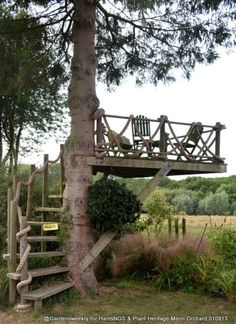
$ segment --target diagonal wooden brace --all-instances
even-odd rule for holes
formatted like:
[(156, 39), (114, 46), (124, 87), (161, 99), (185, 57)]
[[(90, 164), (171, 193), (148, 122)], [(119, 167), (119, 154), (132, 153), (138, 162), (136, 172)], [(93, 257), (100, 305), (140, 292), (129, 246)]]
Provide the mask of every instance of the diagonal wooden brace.
[(158, 184), (161, 179), (162, 178), (168, 174), (172, 167), (170, 162), (169, 161), (165, 161), (167, 162), (164, 162), (163, 166), (150, 181), (140, 193), (139, 193), (137, 198), (139, 199), (142, 204), (146, 199), (156, 188)]
[(80, 266), (80, 271), (83, 272), (95, 259), (105, 248), (112, 240), (117, 233), (119, 231), (107, 231), (109, 232), (105, 232), (95, 244), (89, 252), (83, 259), (80, 263), (79, 268)]
[[(105, 233), (104, 233), (101, 237), (95, 244), (89, 252), (83, 259), (80, 263), (79, 267), (81, 272), (85, 271), (86, 269), (114, 238), (118, 231), (109, 231)], [(138, 196), (138, 199), (143, 203), (144, 201), (149, 195), (156, 187), (161, 178), (167, 175), (171, 169), (171, 165), (170, 162), (165, 162), (162, 169), (160, 169), (158, 173), (153, 177), (147, 185), (141, 192)]]

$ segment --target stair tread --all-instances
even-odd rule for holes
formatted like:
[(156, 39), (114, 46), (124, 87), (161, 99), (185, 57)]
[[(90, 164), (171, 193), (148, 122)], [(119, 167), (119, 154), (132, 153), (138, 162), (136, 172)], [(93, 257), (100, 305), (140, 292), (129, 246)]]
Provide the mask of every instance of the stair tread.
[[(31, 273), (32, 277), (46, 276), (47, 275), (59, 273), (68, 272), (70, 268), (57, 265), (55, 266), (53, 266), (44, 268), (32, 269), (28, 271)], [(18, 280), (21, 278), (21, 274), (16, 272), (9, 272), (8, 274), (7, 272), (7, 277), (11, 279)]]
[[(64, 256), (65, 254), (65, 252), (61, 251), (49, 251), (47, 252), (30, 252), (29, 255), (30, 258), (35, 257), (44, 257), (59, 256)], [(19, 254), (16, 255), (19, 256)]]
[[(28, 258), (39, 257), (44, 257), (65, 256), (65, 252), (59, 251), (50, 251), (48, 252), (30, 252), (28, 256)], [(9, 253), (7, 254), (3, 254), (3, 258), (4, 260), (8, 260), (10, 258), (10, 254)], [(18, 253), (16, 254), (17, 258), (20, 258), (20, 254)]]
[(36, 207), (35, 206), (34, 211), (39, 212), (62, 212), (62, 208), (60, 207)]
[(73, 287), (73, 283), (69, 282), (59, 282), (61, 283), (57, 283), (53, 284), (55, 285), (42, 287), (34, 291), (30, 291), (21, 295), (27, 300), (42, 300), (56, 294)]
[(40, 241), (57, 241), (59, 240), (57, 236), (28, 236), (27, 239), (29, 242)]
[(27, 224), (31, 225), (40, 226), (46, 224), (56, 224), (54, 223), (59, 224), (61, 223), (59, 222), (55, 222), (41, 221), (28, 221)]
[(59, 195), (54, 194), (56, 195), (48, 195), (48, 198), (51, 199), (62, 199), (63, 197), (64, 196), (59, 194)]

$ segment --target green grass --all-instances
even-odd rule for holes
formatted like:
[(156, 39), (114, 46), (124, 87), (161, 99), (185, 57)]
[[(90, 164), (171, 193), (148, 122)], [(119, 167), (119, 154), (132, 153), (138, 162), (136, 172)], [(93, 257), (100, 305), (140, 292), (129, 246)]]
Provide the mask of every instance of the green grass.
[[(188, 294), (180, 292), (158, 291), (151, 286), (137, 281), (123, 279), (118, 281), (108, 281), (103, 284), (103, 292), (101, 296), (95, 297), (89, 297), (85, 299), (81, 299), (75, 294), (68, 294), (67, 298), (71, 300), (66, 302), (66, 297), (57, 301), (57, 303), (48, 305), (46, 300), (44, 304), (43, 312), (39, 314), (17, 314), (12, 310), (4, 313), (0, 311), (0, 321), (3, 323), (22, 323), (26, 324), (33, 323), (44, 323), (44, 316), (52, 316), (57, 317), (66, 316), (75, 317), (84, 316), (89, 319), (87, 323), (113, 323), (106, 319), (107, 316), (124, 316), (128, 321), (128, 316), (132, 319), (131, 323), (139, 323), (164, 322), (160, 320), (153, 321), (147, 321), (148, 316), (170, 318), (164, 323), (180, 323), (176, 320), (171, 320), (171, 317), (182, 317), (181, 323), (192, 323), (186, 318), (189, 316), (208, 317), (218, 316), (219, 323), (219, 316), (226, 316), (228, 319), (227, 323), (236, 323), (236, 304), (224, 299), (214, 298), (208, 296)], [(73, 321), (53, 321), (53, 323), (70, 323)], [(73, 323), (85, 323), (87, 322), (78, 320)], [(99, 317), (103, 316), (103, 320), (99, 322)], [(119, 323), (126, 323), (122, 319)], [(200, 323), (198, 320), (193, 323)], [(226, 321), (220, 320), (221, 323)]]

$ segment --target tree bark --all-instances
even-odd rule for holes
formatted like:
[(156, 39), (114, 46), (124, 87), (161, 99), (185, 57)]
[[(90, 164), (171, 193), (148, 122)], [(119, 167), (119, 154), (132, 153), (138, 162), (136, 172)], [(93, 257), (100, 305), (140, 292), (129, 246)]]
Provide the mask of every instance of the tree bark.
[(75, 10), (72, 35), (74, 44), (74, 50), (71, 68), (71, 82), (69, 88), (69, 105), (71, 117), (71, 133), (66, 143), (64, 157), (66, 181), (66, 188), (64, 194), (64, 201), (68, 211), (72, 219), (72, 228), (70, 232), (70, 237), (66, 245), (68, 262), (71, 276), (76, 287), (80, 290), (82, 294), (86, 294), (90, 288), (97, 288), (98, 284), (92, 266), (88, 267), (82, 274), (79, 270), (79, 263), (89, 251), (93, 245), (90, 219), (86, 213), (87, 209), (88, 189), (92, 182), (92, 167), (87, 165), (86, 161), (86, 157), (94, 155), (94, 122), (91, 117), (99, 105), (99, 101), (96, 95), (95, 86), (96, 68), (95, 45), (95, 20), (96, 6), (95, 1), (83, 0), (74, 0)]

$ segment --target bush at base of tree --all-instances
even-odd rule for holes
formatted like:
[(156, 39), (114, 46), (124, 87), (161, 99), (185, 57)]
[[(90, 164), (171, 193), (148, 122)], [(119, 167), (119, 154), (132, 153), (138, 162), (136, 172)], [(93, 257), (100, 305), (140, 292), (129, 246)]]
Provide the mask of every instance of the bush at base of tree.
[(120, 184), (115, 180), (104, 177), (99, 180), (93, 185), (89, 188), (88, 199), (88, 213), (95, 227), (99, 232), (103, 232), (109, 230), (121, 229), (123, 225), (133, 223), (140, 216), (141, 205), (134, 194), (130, 191), (123, 185)]

